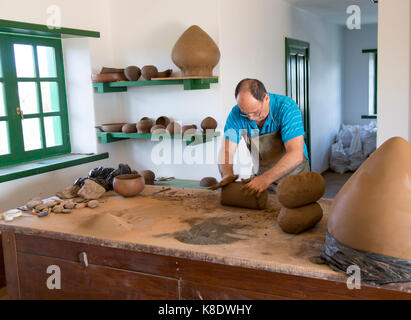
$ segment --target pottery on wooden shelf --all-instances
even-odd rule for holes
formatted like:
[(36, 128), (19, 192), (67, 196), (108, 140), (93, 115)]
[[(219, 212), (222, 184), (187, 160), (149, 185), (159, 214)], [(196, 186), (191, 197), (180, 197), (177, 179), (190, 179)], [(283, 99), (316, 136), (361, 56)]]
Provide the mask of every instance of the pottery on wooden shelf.
[(181, 134), (182, 130), (181, 125), (177, 122), (172, 122), (167, 126), (167, 130), (169, 134)]
[(207, 177), (203, 178), (200, 182), (200, 186), (203, 187), (210, 187), (219, 183), (218, 182), (214, 177)]
[(123, 73), (124, 71), (124, 69), (114, 68), (103, 67), (101, 71), (100, 70), (100, 74), (113, 73)]
[(170, 123), (171, 122), (169, 118), (165, 116), (162, 116), (157, 119), (155, 124), (158, 125), (164, 125), (162, 126), (167, 127)]
[(155, 177), (155, 173), (149, 170), (145, 170), (140, 172), (143, 177), (146, 185), (154, 185)]
[(124, 71), (125, 77), (126, 77), (128, 81), (138, 81), (141, 76), (142, 73), (140, 68), (136, 66), (128, 66)]
[(143, 76), (145, 80), (149, 81), (153, 78), (159, 77), (158, 76), (158, 71), (157, 67), (156, 67), (152, 65), (147, 65), (149, 66), (144, 66), (142, 69), (142, 76)]
[(137, 128), (135, 123), (133, 124), (127, 124), (123, 125), (122, 130), (123, 133), (135, 133), (137, 132)]
[(167, 132), (166, 129), (167, 128), (163, 125), (156, 125), (151, 128), (151, 133), (154, 134), (162, 134)]
[(170, 77), (173, 71), (172, 69), (167, 69), (167, 70), (160, 72), (159, 71), (156, 78), (166, 78)]
[(145, 184), (144, 178), (138, 174), (127, 174), (125, 175), (120, 175), (115, 177), (113, 183), (114, 191), (118, 194), (125, 197), (132, 197), (137, 195), (143, 191)]
[(183, 136), (185, 134), (195, 134), (197, 129), (197, 126), (193, 124), (194, 125), (186, 125), (182, 127), (182, 132)]
[(106, 132), (122, 132), (122, 127), (126, 124), (124, 123), (113, 123), (109, 124), (105, 124), (98, 126), (94, 127), (101, 130), (99, 131)]
[(212, 38), (203, 30), (198, 25), (193, 25), (184, 32), (173, 47), (172, 54), (172, 60), (182, 71), (183, 76), (212, 76), (213, 69), (218, 63), (221, 56), (219, 48)]
[(214, 118), (210, 117), (208, 117), (204, 119), (201, 124), (201, 127), (203, 130), (204, 135), (206, 132), (206, 131), (210, 132), (214, 132), (217, 127), (217, 122)]
[(122, 71), (118, 73), (111, 73), (97, 74), (93, 74), (92, 77), (92, 81), (95, 82), (110, 82), (123, 81), (127, 81), (127, 79)]
[(139, 134), (146, 134), (150, 133), (150, 131), (153, 125), (153, 121), (150, 119), (146, 117), (144, 117), (137, 123), (136, 127)]

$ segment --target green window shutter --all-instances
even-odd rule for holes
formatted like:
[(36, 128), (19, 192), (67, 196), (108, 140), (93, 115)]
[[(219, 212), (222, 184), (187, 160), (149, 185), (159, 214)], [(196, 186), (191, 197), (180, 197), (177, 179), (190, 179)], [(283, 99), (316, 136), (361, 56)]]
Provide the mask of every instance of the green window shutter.
[[(5, 112), (1, 113), (0, 108), (0, 167), (70, 153), (69, 127), (63, 63), (62, 44), (60, 39), (56, 39), (0, 34), (0, 53), (2, 69), (0, 76), (0, 91), (3, 86)], [(8, 140), (9, 152), (5, 154), (6, 146)]]

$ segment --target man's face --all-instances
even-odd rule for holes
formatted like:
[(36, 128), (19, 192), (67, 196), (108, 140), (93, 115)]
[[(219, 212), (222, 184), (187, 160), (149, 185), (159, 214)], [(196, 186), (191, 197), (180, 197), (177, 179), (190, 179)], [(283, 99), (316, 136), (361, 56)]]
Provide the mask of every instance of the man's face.
[(251, 120), (258, 122), (263, 121), (267, 117), (266, 110), (266, 106), (268, 98), (266, 94), (263, 102), (262, 102), (254, 98), (252, 94), (248, 91), (241, 91), (237, 98), (237, 102), (242, 112), (242, 116), (248, 117)]

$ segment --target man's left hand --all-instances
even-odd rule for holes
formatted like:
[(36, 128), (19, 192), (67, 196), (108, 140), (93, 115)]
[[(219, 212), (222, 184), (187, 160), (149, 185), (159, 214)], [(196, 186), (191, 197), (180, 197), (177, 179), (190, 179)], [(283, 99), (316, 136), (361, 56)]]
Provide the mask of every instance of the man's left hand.
[(242, 187), (242, 191), (243, 190), (245, 195), (248, 196), (257, 195), (257, 197), (261, 196), (262, 193), (267, 190), (269, 186), (272, 183), (268, 179), (263, 176), (258, 176), (254, 178), (249, 182)]

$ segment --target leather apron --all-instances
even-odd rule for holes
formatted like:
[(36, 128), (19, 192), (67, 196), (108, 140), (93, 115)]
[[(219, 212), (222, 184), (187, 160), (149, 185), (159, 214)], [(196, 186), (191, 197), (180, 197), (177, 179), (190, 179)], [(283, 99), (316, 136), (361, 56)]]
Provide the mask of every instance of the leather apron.
[[(275, 166), (278, 161), (285, 155), (286, 151), (284, 144), (282, 140), (281, 133), (278, 129), (270, 110), (269, 114), (277, 130), (267, 134), (251, 137), (248, 133), (247, 129), (245, 133), (245, 140), (247, 147), (250, 151), (253, 163), (253, 176), (257, 176), (261, 175)], [(304, 156), (304, 160), (293, 170), (289, 173), (271, 184), (267, 190), (271, 193), (276, 193), (276, 189), (279, 182), (284, 178), (288, 176), (310, 171), (308, 159)], [(248, 123), (250, 120), (248, 119), (246, 128), (248, 128)]]

